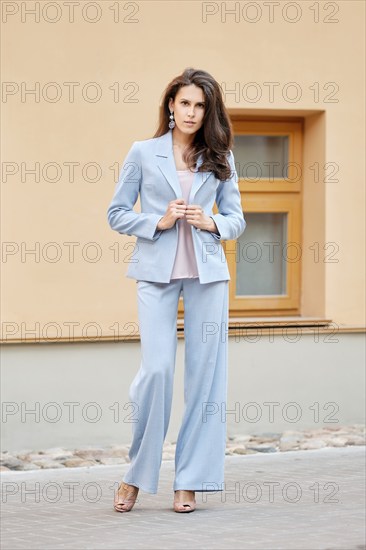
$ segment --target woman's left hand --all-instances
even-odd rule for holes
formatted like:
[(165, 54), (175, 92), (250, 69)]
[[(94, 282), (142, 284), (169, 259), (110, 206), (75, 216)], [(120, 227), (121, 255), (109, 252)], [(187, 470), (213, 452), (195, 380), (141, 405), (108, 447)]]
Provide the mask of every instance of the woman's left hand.
[(185, 217), (188, 223), (195, 226), (197, 228), (202, 230), (211, 231), (215, 232), (217, 228), (214, 222), (211, 217), (207, 216), (200, 205), (188, 204), (186, 207), (186, 212)]

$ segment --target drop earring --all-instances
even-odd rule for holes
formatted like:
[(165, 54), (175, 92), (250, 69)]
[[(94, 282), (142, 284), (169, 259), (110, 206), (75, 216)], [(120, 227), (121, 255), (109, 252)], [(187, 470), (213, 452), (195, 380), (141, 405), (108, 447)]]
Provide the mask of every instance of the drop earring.
[(173, 112), (171, 112), (169, 118), (170, 118), (169, 127), (171, 129), (173, 129), (175, 126), (174, 116)]

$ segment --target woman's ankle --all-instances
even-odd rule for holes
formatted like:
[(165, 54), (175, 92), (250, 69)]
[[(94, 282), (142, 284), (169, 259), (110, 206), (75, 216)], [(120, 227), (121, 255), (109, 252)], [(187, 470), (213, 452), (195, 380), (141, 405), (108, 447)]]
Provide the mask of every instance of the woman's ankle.
[(139, 487), (137, 487), (133, 485), (129, 484), (125, 482), (122, 482), (122, 488), (125, 488), (127, 490), (132, 490), (139, 491)]

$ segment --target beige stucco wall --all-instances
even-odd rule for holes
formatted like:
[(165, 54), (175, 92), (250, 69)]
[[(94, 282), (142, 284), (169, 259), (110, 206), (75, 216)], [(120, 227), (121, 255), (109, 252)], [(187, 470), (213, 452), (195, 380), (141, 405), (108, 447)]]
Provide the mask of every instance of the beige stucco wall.
[[(36, 24), (32, 15), (21, 14), (21, 2), (10, 2), (20, 9), (4, 18), (2, 38), (3, 60), (2, 76), (10, 92), (3, 101), (3, 170), (13, 170), (2, 183), (2, 239), (10, 253), (2, 264), (2, 311), (3, 339), (26, 337), (25, 331), (35, 326), (36, 334), (45, 333), (48, 323), (56, 322), (58, 338), (68, 338), (70, 322), (75, 324), (74, 336), (95, 334), (94, 324), (88, 332), (88, 323), (95, 323), (101, 336), (132, 331), (123, 324), (137, 321), (135, 281), (125, 278), (127, 264), (122, 261), (131, 250), (123, 250), (123, 245), (134, 240), (111, 231), (107, 222), (106, 211), (113, 194), (118, 168), (133, 141), (152, 137), (156, 127), (159, 103), (166, 83), (188, 66), (206, 69), (225, 87), (232, 89), (237, 81), (242, 92), (249, 81), (257, 83), (263, 96), (255, 103), (242, 94), (238, 102), (233, 94), (226, 95), (226, 106), (231, 109), (243, 109), (246, 114), (290, 113), (304, 115), (304, 243), (306, 247), (317, 241), (322, 248), (326, 243), (337, 243), (336, 263), (314, 262), (311, 251), (303, 256), (303, 315), (324, 315), (340, 325), (364, 325), (365, 236), (364, 107), (364, 35), (365, 3), (351, 0), (319, 4), (319, 22), (315, 22), (309, 2), (281, 2), (274, 9), (274, 21), (270, 21), (269, 8), (262, 2), (237, 2), (242, 13), (238, 20), (220, 13), (221, 2), (120, 2), (119, 22), (113, 22), (113, 2), (95, 2), (101, 14), (98, 22), (88, 22), (81, 16), (86, 1), (75, 7), (74, 22), (69, 22), (69, 9), (59, 2), (60, 21), (53, 23), (47, 22), (56, 12), (42, 13)], [(21, 163), (32, 169), (37, 161), (43, 169), (48, 162), (58, 162), (62, 171), (58, 182), (35, 180), (31, 174), (21, 179)], [(312, 182), (312, 165), (317, 157), (321, 163), (335, 163), (339, 166), (338, 183)], [(90, 161), (100, 167), (100, 178), (95, 182), (85, 181), (81, 168)], [(97, 102), (84, 99), (81, 92), (89, 82), (96, 82), (102, 93)], [(84, 259), (80, 251), (88, 243), (97, 243), (101, 256), (98, 262)], [(289, 82), (295, 82), (302, 95), (298, 102), (291, 103), (281, 93)], [(53, 242), (58, 244), (59, 261), (44, 260), (45, 244)], [(61, 94), (59, 101), (46, 100), (46, 85), (55, 81)], [(34, 248), (40, 246), (39, 263), (31, 255), (21, 258), (20, 247)], [(32, 94), (21, 96), (22, 83), (29, 89), (39, 86), (41, 91), (38, 103)], [(74, 102), (69, 101), (67, 82), (77, 82)], [(77, 162), (74, 181), (70, 180), (65, 163)], [(243, 14), (253, 20), (256, 6), (263, 10), (258, 22), (247, 23)], [(118, 241), (122, 258), (114, 262), (112, 249)], [(273, 102), (268, 94), (268, 81), (276, 83)], [(75, 243), (75, 261), (69, 261), (69, 242)], [(115, 83), (119, 83), (120, 99), (114, 102)], [(220, 11), (204, 19), (203, 9)], [(83, 14), (93, 18), (95, 13), (92, 6)], [(332, 96), (337, 102), (328, 102), (334, 85), (338, 91)], [(29, 10), (34, 8), (34, 2), (22, 2)], [(298, 22), (289, 23), (284, 17), (292, 18), (299, 16)], [(319, 100), (313, 96), (315, 86), (319, 86)], [(326, 17), (339, 22), (324, 22)], [(227, 10), (236, 4), (227, 2)], [(56, 333), (50, 327), (49, 336)]]

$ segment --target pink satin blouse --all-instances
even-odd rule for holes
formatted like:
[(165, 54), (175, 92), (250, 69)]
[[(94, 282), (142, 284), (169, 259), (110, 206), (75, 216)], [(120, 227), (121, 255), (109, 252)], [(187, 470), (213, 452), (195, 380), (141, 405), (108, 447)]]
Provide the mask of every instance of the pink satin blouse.
[[(178, 242), (176, 255), (172, 273), (171, 279), (186, 278), (195, 278), (199, 276), (195, 257), (191, 226), (184, 217), (175, 221), (179, 225)], [(182, 196), (188, 205), (189, 202), (189, 196), (193, 180), (194, 173), (189, 170), (177, 170), (182, 192)]]

